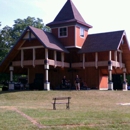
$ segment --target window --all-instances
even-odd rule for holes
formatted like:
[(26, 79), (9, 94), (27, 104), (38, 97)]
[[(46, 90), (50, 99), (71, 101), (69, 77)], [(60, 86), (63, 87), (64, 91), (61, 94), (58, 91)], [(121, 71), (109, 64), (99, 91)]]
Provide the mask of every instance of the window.
[(59, 37), (63, 37), (67, 36), (67, 28), (65, 27), (61, 28), (59, 28)]
[(80, 28), (80, 36), (83, 37), (84, 37), (84, 29), (82, 28)]

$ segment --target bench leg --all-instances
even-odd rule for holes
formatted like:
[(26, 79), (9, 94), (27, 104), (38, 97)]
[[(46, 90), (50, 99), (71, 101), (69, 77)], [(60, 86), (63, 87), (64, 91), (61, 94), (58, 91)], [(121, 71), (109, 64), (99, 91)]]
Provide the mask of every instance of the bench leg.
[(56, 110), (55, 103), (53, 103), (53, 110)]
[(69, 109), (69, 103), (66, 103), (66, 109)]

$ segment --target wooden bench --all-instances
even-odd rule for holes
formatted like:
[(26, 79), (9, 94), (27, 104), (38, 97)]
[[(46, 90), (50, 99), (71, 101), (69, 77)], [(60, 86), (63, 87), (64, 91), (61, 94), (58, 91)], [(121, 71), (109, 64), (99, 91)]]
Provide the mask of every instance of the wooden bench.
[[(69, 106), (71, 97), (57, 97), (53, 98), (54, 102), (52, 103), (53, 105), (53, 110), (56, 110), (56, 104), (66, 104), (66, 109), (70, 109), (70, 107)], [(57, 100), (66, 100), (62, 102), (60, 102), (58, 101), (57, 103)]]

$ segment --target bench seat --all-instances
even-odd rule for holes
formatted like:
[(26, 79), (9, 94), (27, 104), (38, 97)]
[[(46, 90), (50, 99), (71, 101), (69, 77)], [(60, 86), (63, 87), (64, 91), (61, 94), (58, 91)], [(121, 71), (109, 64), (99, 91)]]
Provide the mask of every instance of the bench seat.
[[(70, 105), (69, 107), (71, 97), (57, 97), (53, 98), (54, 102), (52, 103), (53, 105), (53, 110), (56, 110), (56, 104), (66, 104), (66, 109), (70, 109)], [(61, 100), (66, 100), (63, 102), (61, 102)], [(60, 100), (60, 102), (57, 102), (57, 100)]]

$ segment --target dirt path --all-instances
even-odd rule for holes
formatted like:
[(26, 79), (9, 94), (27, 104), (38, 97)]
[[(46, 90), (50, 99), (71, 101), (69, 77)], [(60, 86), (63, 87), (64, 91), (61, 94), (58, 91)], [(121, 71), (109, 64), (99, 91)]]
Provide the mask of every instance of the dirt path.
[[(16, 112), (28, 120), (34, 125), (41, 129), (42, 128), (54, 128), (52, 127), (57, 128), (55, 127), (60, 128), (66, 127), (67, 129), (72, 128), (85, 126), (89, 127), (98, 126), (101, 124), (90, 124), (86, 125), (82, 124), (75, 124), (63, 125), (49, 126), (42, 125), (36, 121), (36, 120), (29, 116), (24, 113), (16, 108), (15, 106), (0, 106), (0, 108), (5, 109), (6, 109)], [(105, 125), (107, 124), (103, 124), (101, 125)]]
[(17, 107), (7, 106), (1, 106), (0, 108), (3, 108), (8, 109), (14, 111), (18, 113), (22, 116), (24, 117), (32, 123), (39, 128), (46, 128), (48, 127), (40, 124), (35, 120), (21, 111), (16, 108)]

